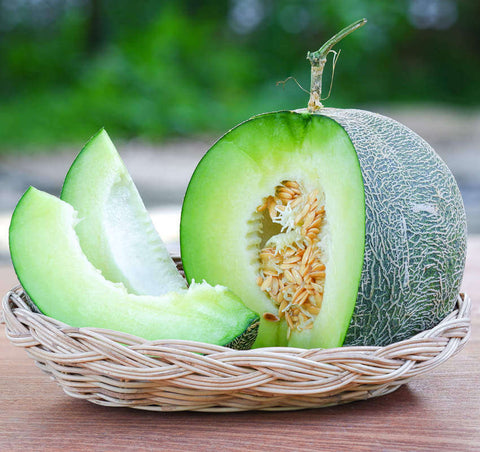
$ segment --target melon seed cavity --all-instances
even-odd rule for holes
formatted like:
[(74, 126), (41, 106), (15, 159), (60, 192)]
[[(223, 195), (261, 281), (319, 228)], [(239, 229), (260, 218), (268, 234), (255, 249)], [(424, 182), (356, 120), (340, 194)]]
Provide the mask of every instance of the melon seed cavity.
[(262, 226), (263, 232), (270, 231), (271, 236), (264, 238), (259, 255), (260, 268), (257, 283), (260, 287), (274, 302), (278, 309), (278, 314), (264, 313), (264, 319), (271, 321), (277, 321), (284, 317), (288, 325), (287, 339), (293, 331), (299, 331), (312, 328), (316, 316), (320, 311), (322, 305), (326, 270), (322, 240), (325, 218), (325, 209), (323, 199), (318, 190), (308, 192), (295, 181), (284, 181), (275, 188), (275, 194), (264, 198), (262, 204), (257, 207), (257, 212), (264, 212)]

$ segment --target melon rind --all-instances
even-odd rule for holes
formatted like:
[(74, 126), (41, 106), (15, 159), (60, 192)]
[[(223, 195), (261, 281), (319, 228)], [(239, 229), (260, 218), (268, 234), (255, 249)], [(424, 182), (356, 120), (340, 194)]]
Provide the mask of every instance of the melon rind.
[(89, 260), (111, 281), (123, 283), (129, 292), (141, 295), (160, 295), (173, 291), (186, 288), (186, 282), (179, 273), (166, 247), (155, 228), (132, 179), (108, 135), (102, 128), (84, 147), (71, 166), (64, 181), (61, 199), (71, 204), (78, 213), (79, 221), (75, 228), (83, 250)]
[(427, 142), (407, 127), (390, 118), (366, 111), (323, 108), (320, 113), (338, 122), (346, 131), (355, 147), (362, 171), (365, 189), (366, 223), (364, 265), (354, 312), (344, 345), (374, 345), (381, 346), (405, 339), (437, 324), (453, 309), (461, 285), (465, 262), (467, 225), (464, 206), (459, 189), (450, 170)]

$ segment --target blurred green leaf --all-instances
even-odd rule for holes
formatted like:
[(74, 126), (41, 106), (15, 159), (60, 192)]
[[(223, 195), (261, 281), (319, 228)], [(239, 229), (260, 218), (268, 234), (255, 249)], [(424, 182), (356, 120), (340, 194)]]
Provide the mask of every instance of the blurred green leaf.
[[(480, 86), (477, 75), (480, 69), (480, 38), (477, 21), (480, 11), (479, 3), (450, 0), (343, 0), (303, 1), (287, 0), (175, 1), (80, 0), (16, 1), (0, 0), (0, 151), (14, 148), (28, 150), (54, 148), (62, 143), (81, 143), (103, 125), (113, 136), (157, 141), (172, 135), (219, 134), (252, 115), (266, 111), (306, 106), (308, 96), (292, 81), (277, 87), (276, 82), (293, 75), (305, 88), (309, 89), (309, 65), (304, 56), (308, 50), (315, 50), (342, 27), (362, 17), (370, 19), (368, 25), (341, 42), (342, 53), (337, 65), (332, 95), (326, 104), (342, 107), (356, 107), (366, 104), (400, 102), (431, 102), (476, 105), (480, 104)], [(329, 84), (330, 68), (327, 64), (325, 83)]]

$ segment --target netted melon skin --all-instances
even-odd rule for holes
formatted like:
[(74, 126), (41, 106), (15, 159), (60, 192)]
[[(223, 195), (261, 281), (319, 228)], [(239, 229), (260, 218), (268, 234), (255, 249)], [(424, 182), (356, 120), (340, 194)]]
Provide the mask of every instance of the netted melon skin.
[(364, 262), (356, 305), (344, 345), (372, 345), (383, 346), (409, 337), (435, 325), (453, 309), (461, 283), (465, 264), (466, 242), (466, 215), (460, 191), (450, 170), (428, 143), (405, 126), (390, 118), (363, 110), (345, 110), (324, 108), (320, 113), (337, 121), (347, 132), (357, 152), (365, 187), (366, 229)]

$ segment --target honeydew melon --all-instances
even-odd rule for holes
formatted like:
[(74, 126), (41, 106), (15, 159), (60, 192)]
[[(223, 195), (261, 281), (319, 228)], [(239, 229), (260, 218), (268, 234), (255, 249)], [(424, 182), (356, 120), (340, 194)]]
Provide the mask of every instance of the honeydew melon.
[(244, 122), (227, 133), (206, 153), (193, 174), (183, 203), (181, 223), (181, 252), (187, 279), (203, 279), (228, 286), (251, 308), (263, 316), (255, 347), (283, 345), (309, 348), (348, 345), (386, 345), (409, 337), (436, 324), (452, 310), (459, 291), (464, 267), (466, 242), (466, 217), (459, 189), (449, 169), (429, 145), (411, 130), (390, 118), (362, 110), (325, 108), (320, 104), (321, 71), (333, 44), (363, 23), (357, 22), (334, 37), (315, 54), (309, 54), (312, 64), (312, 92), (308, 109), (263, 114)]
[(62, 188), (61, 199), (72, 205), (78, 213), (79, 220), (75, 227), (82, 249), (92, 264), (109, 280), (123, 283), (130, 293), (142, 295), (160, 295), (186, 288), (186, 282), (178, 271), (154, 226), (132, 179), (106, 131), (102, 129), (89, 140), (77, 157), (68, 171)]
[(182, 289), (159, 296), (138, 295), (129, 293), (123, 284), (109, 281), (92, 265), (83, 252), (74, 228), (78, 220), (75, 210), (67, 203), (53, 196), (30, 187), (19, 202), (13, 214), (9, 232), (11, 258), (18, 277), (24, 289), (42, 313), (75, 327), (94, 327), (111, 329), (136, 335), (150, 340), (165, 339), (183, 339), (222, 345), (231, 345), (237, 348), (248, 348), (255, 338), (258, 325), (258, 316), (244, 305), (238, 298), (225, 288), (193, 283), (189, 289)]

